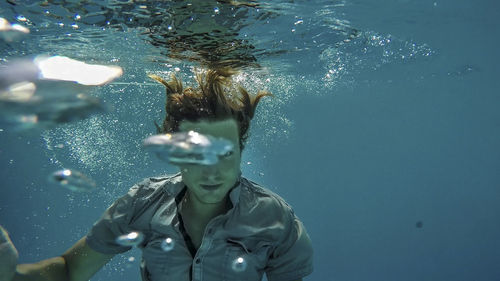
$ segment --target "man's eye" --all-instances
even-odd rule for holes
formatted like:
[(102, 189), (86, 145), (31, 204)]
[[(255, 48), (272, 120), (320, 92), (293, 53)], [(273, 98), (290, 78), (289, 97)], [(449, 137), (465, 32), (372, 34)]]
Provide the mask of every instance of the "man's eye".
[(227, 158), (233, 155), (234, 152), (233, 151), (229, 151), (224, 154), (220, 156), (223, 158)]

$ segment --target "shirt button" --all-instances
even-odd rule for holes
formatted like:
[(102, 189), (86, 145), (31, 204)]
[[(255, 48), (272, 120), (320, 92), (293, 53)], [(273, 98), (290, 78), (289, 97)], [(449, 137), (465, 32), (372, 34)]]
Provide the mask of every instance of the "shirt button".
[(201, 262), (199, 258), (198, 257), (195, 261), (196, 264), (199, 264)]

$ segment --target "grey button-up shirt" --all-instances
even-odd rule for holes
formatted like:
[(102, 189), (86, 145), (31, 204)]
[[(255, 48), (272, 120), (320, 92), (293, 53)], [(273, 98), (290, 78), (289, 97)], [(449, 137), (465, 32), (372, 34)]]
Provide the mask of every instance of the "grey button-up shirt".
[[(301, 278), (312, 273), (312, 249), (311, 242), (304, 227), (291, 208), (281, 197), (251, 181), (241, 177), (239, 184), (232, 189), (229, 194), (232, 207), (229, 211), (211, 220), (206, 227), (201, 245), (198, 250), (194, 250), (185, 231), (177, 207), (178, 200), (186, 190), (181, 174), (168, 177), (150, 178), (133, 186), (127, 194), (114, 202), (94, 225), (87, 236), (87, 244), (96, 251), (107, 254), (122, 253), (132, 248), (116, 244), (115, 238), (133, 231), (143, 232), (145, 239), (138, 247), (144, 252), (141, 267), (143, 281), (235, 281), (239, 280), (259, 281), (265, 271), (269, 281), (289, 281)], [(173, 249), (166, 251), (162, 249), (162, 243), (167, 237), (174, 241)], [(234, 264), (239, 257), (244, 266), (234, 268)]]

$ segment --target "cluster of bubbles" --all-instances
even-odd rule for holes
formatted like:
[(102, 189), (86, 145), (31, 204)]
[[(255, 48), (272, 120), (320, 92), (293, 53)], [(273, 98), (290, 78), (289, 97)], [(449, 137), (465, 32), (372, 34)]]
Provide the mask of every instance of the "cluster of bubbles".
[(335, 87), (341, 81), (352, 83), (353, 77), (367, 71), (371, 73), (381, 68), (385, 65), (393, 63), (407, 63), (412, 61), (425, 59), (434, 55), (435, 51), (425, 44), (419, 44), (415, 42), (406, 41), (395, 37), (390, 34), (386, 35), (371, 31), (358, 32), (350, 38), (338, 43), (334, 46), (330, 46), (321, 51), (319, 58), (324, 64), (325, 72), (323, 79), (326, 87)]
[[(292, 100), (296, 94), (296, 88), (299, 83), (295, 77), (290, 76), (288, 77), (282, 73), (273, 71), (272, 73), (269, 69), (263, 69), (254, 73), (239, 73), (233, 78), (235, 82), (251, 92), (257, 92), (260, 90), (266, 90), (276, 95), (275, 97), (265, 97), (259, 104), (257, 109), (260, 113), (255, 115), (252, 124), (256, 124), (250, 127), (252, 142), (258, 144), (258, 146), (268, 146), (273, 142), (269, 142), (269, 139), (273, 139), (275, 143), (281, 143), (289, 138), (290, 133), (293, 129), (293, 122), (286, 115), (283, 108)], [(258, 134), (253, 134), (253, 130), (257, 128), (263, 131)], [(270, 119), (269, 116), (275, 116)], [(252, 149), (251, 145), (248, 149)]]

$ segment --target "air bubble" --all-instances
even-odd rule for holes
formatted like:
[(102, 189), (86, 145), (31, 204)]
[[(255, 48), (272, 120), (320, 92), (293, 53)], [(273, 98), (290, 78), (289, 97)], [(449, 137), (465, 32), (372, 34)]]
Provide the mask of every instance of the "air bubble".
[(174, 247), (175, 246), (175, 242), (172, 238), (168, 237), (169, 238), (164, 239), (161, 244), (161, 247), (163, 251), (167, 252), (171, 251)]
[(116, 238), (116, 243), (122, 246), (136, 246), (140, 244), (144, 239), (144, 235), (142, 233), (138, 232), (131, 232), (128, 234), (122, 235)]
[(67, 169), (64, 169), (53, 172), (49, 178), (49, 181), (58, 184), (62, 187), (76, 192), (88, 192), (93, 190), (96, 188), (96, 184), (93, 180), (82, 173), (74, 170)]
[(242, 272), (246, 270), (247, 264), (246, 260), (242, 257), (237, 257), (232, 263), (232, 270), (236, 272)]

